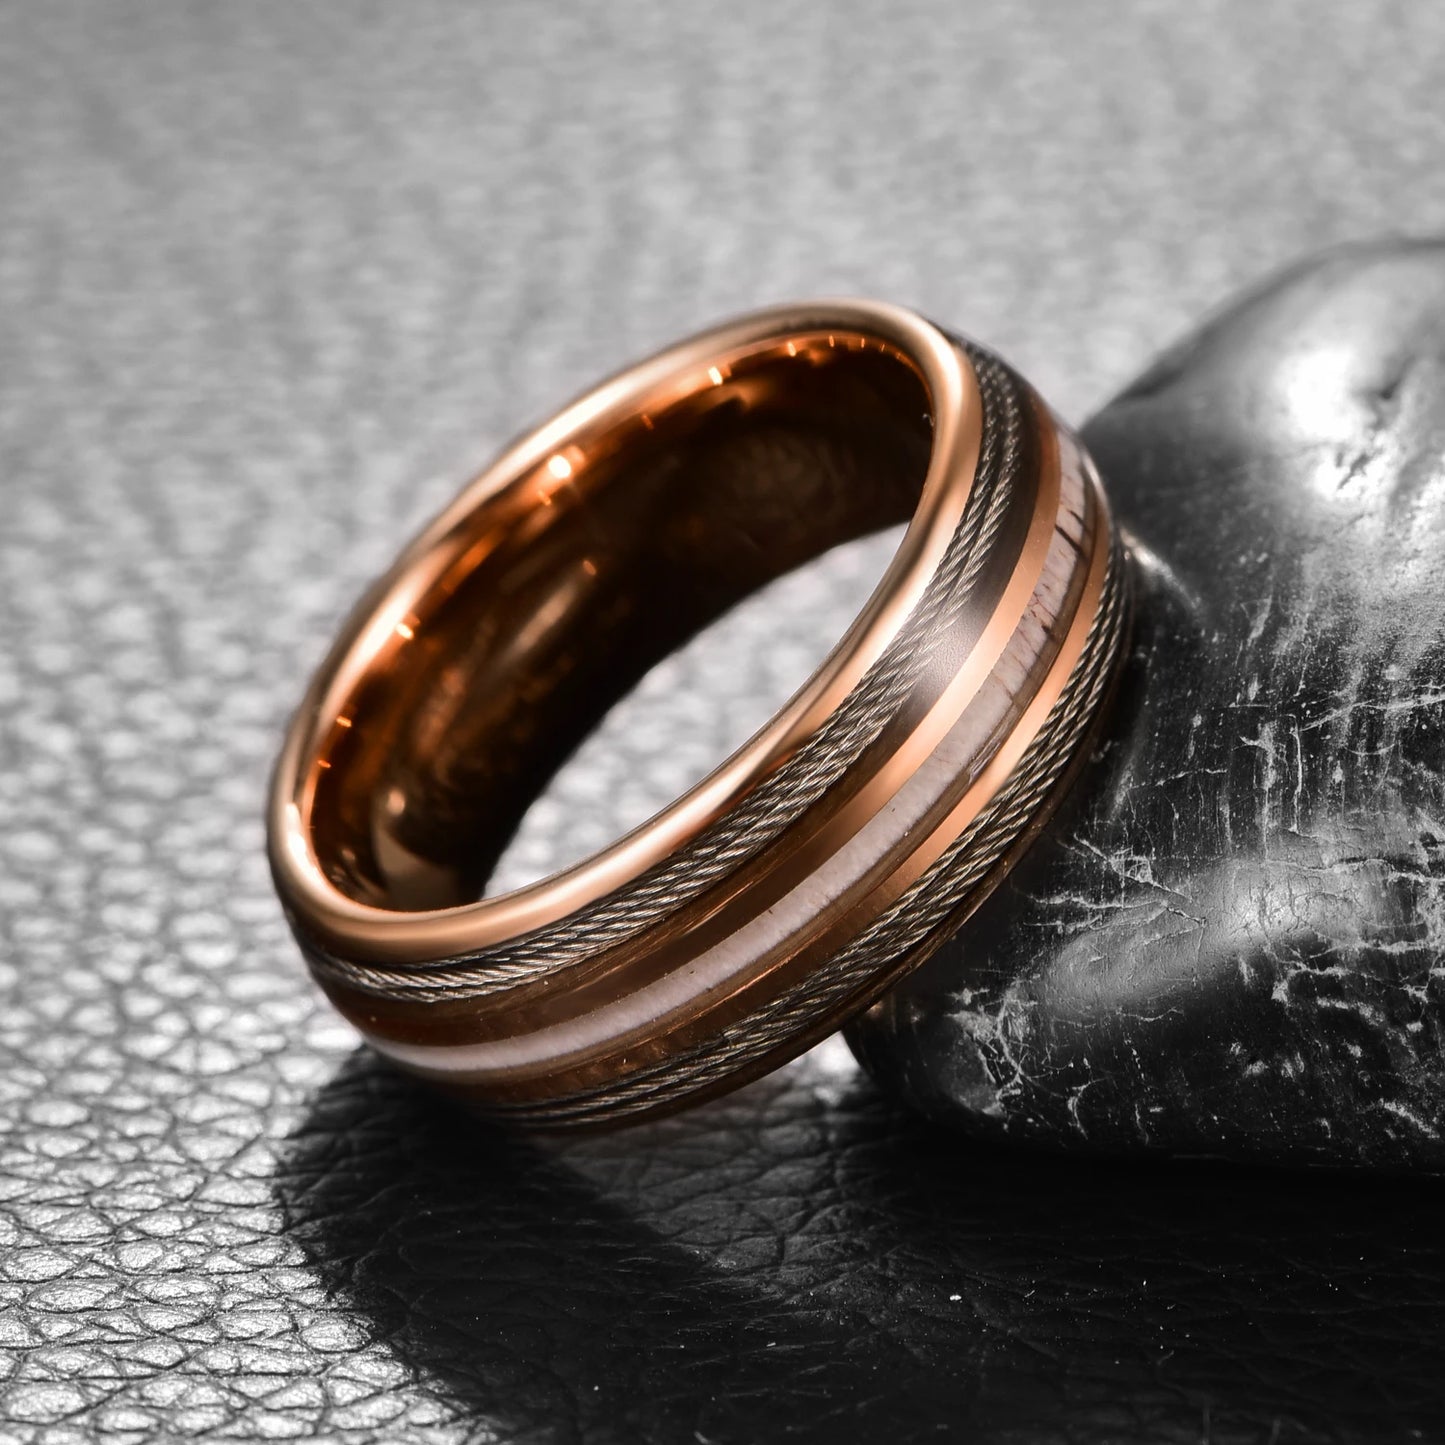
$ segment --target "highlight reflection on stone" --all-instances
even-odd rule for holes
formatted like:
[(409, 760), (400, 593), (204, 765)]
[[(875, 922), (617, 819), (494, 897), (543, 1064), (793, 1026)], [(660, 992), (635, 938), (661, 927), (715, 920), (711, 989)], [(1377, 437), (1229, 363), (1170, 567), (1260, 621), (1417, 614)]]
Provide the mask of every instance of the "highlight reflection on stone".
[(1065, 807), (1008, 882), (941, 953), (852, 1028), (851, 1043), (874, 1075), (924, 1110), (976, 1134), (1059, 1148), (1445, 1170), (1445, 425), (1445, 244), (1398, 242), (1334, 254), (1274, 280), (1167, 354), (1083, 431), (1135, 547), (1139, 599), (1133, 652), (1106, 735)]

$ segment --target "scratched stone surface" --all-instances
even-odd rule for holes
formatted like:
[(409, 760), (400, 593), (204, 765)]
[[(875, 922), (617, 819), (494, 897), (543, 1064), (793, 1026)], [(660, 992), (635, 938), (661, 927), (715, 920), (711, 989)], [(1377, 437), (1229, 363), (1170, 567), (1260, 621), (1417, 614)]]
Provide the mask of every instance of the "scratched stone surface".
[(1392, 243), (1347, 251), (1289, 272), (1184, 339), (1086, 426), (1084, 433), (1135, 543), (1139, 598), (1133, 651), (1107, 735), (1065, 809), (1010, 880), (932, 962), (878, 1005), (852, 1036), (874, 1073), (927, 1112), (980, 1136), (1105, 1153), (1155, 1152), (1348, 1166), (1445, 1171), (1445, 243)]

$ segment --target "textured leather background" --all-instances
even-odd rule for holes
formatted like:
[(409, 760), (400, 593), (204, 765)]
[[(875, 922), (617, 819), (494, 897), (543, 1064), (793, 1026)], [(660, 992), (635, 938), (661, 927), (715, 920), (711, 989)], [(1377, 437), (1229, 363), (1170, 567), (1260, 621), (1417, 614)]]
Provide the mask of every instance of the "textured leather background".
[[(1433, 1439), (1445, 1436), (1445, 1260), (1438, 1186), (1205, 1171), (1082, 1169), (972, 1151), (882, 1103), (836, 1042), (734, 1099), (638, 1132), (563, 1144), (502, 1140), (452, 1116), (363, 1057), (305, 980), (261, 860), (260, 798), (281, 724), (341, 612), (397, 545), (506, 436), (612, 366), (726, 312), (792, 294), (844, 289), (909, 301), (1001, 349), (1069, 416), (1093, 407), (1206, 306), (1300, 250), (1378, 230), (1444, 227), (1445, 23), (1429, 5), (1195, 4), (577, 6), (152, 3), (11, 3), (0, 8), (0, 1440), (719, 1441), (960, 1437), (1004, 1441)], [(668, 667), (558, 782), (507, 860), (511, 879), (586, 850), (701, 771), (801, 679), (882, 563), (875, 545), (794, 580)]]

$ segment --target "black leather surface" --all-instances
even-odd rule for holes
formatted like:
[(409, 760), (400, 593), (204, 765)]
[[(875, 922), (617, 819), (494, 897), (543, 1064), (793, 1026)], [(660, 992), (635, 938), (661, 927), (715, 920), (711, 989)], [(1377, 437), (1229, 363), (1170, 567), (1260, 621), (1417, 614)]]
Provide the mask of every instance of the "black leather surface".
[[(1116, 5), (639, 7), (160, 3), (138, 8), (61, 0), (0, 11), (0, 1440), (424, 1441), (853, 1439), (1152, 1440), (1434, 1439), (1442, 1435), (1440, 1193), (1396, 1182), (1067, 1169), (970, 1152), (881, 1103), (837, 1043), (731, 1101), (647, 1131), (561, 1146), (500, 1141), (457, 1122), (364, 1059), (303, 977), (261, 860), (260, 801), (281, 724), (342, 610), (474, 461), (598, 374), (713, 317), (789, 294), (858, 289), (913, 303), (1009, 355), (1067, 415), (1082, 416), (1209, 304), (1299, 251), (1371, 230), (1440, 228), (1441, 24), (1432, 7), (1212, 4), (1121, 13)], [(533, 815), (505, 868), (512, 879), (583, 850), (673, 791), (764, 716), (837, 632), (881, 554), (864, 550), (801, 580), (659, 675)]]
[(959, 1149), (957, 1139), (887, 1105), (859, 1078), (825, 1086), (826, 1062), (789, 1072), (689, 1118), (560, 1146), (490, 1135), (439, 1113), (429, 1095), (365, 1062), (346, 1067), (320, 1093), (306, 1122), (285, 1147), (276, 1181), (287, 1233), (359, 1328), (446, 1399), (449, 1411), (511, 1440), (707, 1440), (1267, 1441), (1440, 1438), (1445, 1426), (1440, 1344), (1445, 1327), (1445, 1248), (1437, 1224), (1445, 1191), (1402, 1182), (1067, 1165)]

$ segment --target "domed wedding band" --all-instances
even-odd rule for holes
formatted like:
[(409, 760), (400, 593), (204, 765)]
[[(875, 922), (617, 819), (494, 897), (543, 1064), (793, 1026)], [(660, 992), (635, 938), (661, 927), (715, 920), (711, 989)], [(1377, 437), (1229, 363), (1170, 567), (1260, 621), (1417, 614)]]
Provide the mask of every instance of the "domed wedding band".
[[(1091, 462), (1030, 387), (998, 359), (897, 306), (831, 300), (767, 310), (710, 330), (610, 379), (506, 451), (413, 542), (353, 613), (294, 716), (276, 769), (268, 820), (271, 865), (282, 902), (310, 969), (338, 1008), (382, 1054), (500, 1118), (541, 1126), (643, 1117), (733, 1087), (795, 1056), (867, 1006), (967, 919), (1045, 822), (1083, 752), (1121, 650), (1127, 606), (1121, 551)], [(484, 899), (485, 879), (527, 807), (562, 760), (646, 670), (747, 594), (836, 544), (905, 521), (905, 536), (883, 579), (827, 660), (765, 727), (691, 791), (610, 847), (535, 885)]]

